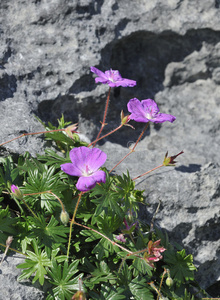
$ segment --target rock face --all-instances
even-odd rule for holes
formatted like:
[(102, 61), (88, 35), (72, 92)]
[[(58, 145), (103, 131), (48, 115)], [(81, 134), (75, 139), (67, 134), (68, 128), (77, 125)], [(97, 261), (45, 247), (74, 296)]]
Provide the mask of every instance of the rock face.
[[(220, 237), (219, 233), (220, 215), (220, 171), (219, 167), (220, 121), (220, 2), (216, 0), (178, 0), (156, 1), (142, 0), (133, 1), (119, 0), (30, 0), (1, 0), (0, 7), (1, 24), (0, 69), (0, 143), (26, 132), (42, 130), (42, 126), (35, 119), (35, 114), (44, 121), (54, 122), (64, 114), (66, 120), (70, 120), (74, 123), (79, 122), (80, 131), (92, 139), (97, 134), (108, 89), (106, 85), (96, 85), (89, 66), (95, 66), (102, 70), (118, 69), (123, 77), (138, 81), (135, 88), (117, 88), (112, 90), (109, 112), (105, 132), (121, 123), (119, 115), (122, 108), (126, 114), (128, 100), (135, 97), (141, 99), (154, 98), (162, 112), (175, 114), (177, 120), (172, 124), (152, 125), (132, 155), (115, 170), (119, 173), (128, 169), (133, 177), (137, 176), (160, 164), (167, 150), (172, 156), (184, 149), (184, 154), (178, 158), (179, 164), (175, 169), (165, 168), (137, 181), (137, 188), (145, 189), (146, 200), (150, 205), (148, 211), (153, 214), (160, 198), (162, 205), (156, 219), (159, 226), (168, 230), (171, 239), (183, 244), (194, 256), (198, 269), (198, 278), (202, 287), (207, 288), (220, 280)], [(135, 142), (142, 129), (142, 125), (134, 122), (135, 130), (126, 128), (112, 136), (101, 145), (108, 155), (107, 167), (112, 168), (128, 151), (128, 146)], [(1, 147), (1, 154), (5, 155), (30, 151), (33, 155), (43, 151), (44, 143), (40, 136), (20, 139)]]

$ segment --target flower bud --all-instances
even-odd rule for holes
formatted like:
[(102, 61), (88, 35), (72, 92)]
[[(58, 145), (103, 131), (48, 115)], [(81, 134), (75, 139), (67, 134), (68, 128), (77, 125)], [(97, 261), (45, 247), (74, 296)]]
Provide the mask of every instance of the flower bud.
[(66, 226), (69, 222), (69, 216), (68, 212), (64, 211), (62, 211), (60, 215), (60, 219), (62, 223)]
[(176, 157), (182, 154), (183, 153), (185, 152), (182, 151), (176, 155), (168, 157), (168, 152), (166, 153), (164, 158), (163, 165), (166, 166), (175, 166), (176, 160), (175, 162)]
[(77, 123), (71, 125), (66, 128), (65, 129), (66, 134), (71, 138), (73, 138), (73, 134), (77, 128)]
[(128, 123), (130, 121), (129, 116), (130, 115), (124, 116), (124, 113), (122, 109), (121, 114), (121, 124), (124, 125)]
[(11, 185), (11, 187), (12, 195), (18, 199), (21, 199), (19, 200), (23, 199), (23, 195), (19, 188), (15, 185)]
[(173, 285), (173, 281), (171, 277), (168, 277), (166, 280), (166, 284), (169, 288), (170, 287)]

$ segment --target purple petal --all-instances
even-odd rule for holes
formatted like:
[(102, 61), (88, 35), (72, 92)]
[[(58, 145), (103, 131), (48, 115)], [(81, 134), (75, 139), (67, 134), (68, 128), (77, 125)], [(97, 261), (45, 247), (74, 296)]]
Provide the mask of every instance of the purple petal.
[(101, 183), (101, 182), (105, 183), (106, 179), (106, 173), (104, 171), (100, 170), (99, 170), (92, 175), (87, 177), (80, 177), (78, 180), (77, 185), (76, 183), (76, 188), (81, 191), (84, 192), (88, 191), (95, 187), (96, 183)]
[(64, 164), (63, 164), (60, 166), (62, 171), (63, 171), (69, 175), (74, 176), (82, 176), (82, 171), (75, 166), (73, 165), (75, 164), (70, 163), (66, 163)]
[(98, 170), (106, 161), (107, 157), (106, 153), (97, 148), (88, 149), (91, 151), (89, 152), (87, 156), (87, 164), (90, 170), (94, 172)]
[(95, 80), (96, 83), (100, 82), (101, 83), (105, 84), (110, 82), (107, 78), (101, 77), (96, 77)]
[(147, 123), (149, 120), (145, 117), (146, 113), (141, 103), (137, 98), (134, 98), (130, 100), (127, 105), (128, 111), (132, 114), (128, 117), (131, 119), (136, 121), (137, 122), (142, 122)]
[(115, 82), (117, 88), (119, 86), (126, 87), (134, 87), (136, 85), (136, 81), (124, 78), (121, 79), (123, 80), (117, 80), (119, 81)]
[(18, 189), (18, 187), (17, 186), (13, 184), (12, 186), (11, 184), (11, 190), (14, 194), (16, 189), (17, 191)]
[(141, 103), (142, 107), (143, 106), (145, 113), (146, 115), (146, 113), (152, 115), (150, 116), (154, 116), (159, 113), (159, 109), (155, 101), (151, 99), (145, 99), (147, 100), (142, 100)]
[(168, 121), (172, 123), (174, 120), (175, 122), (176, 117), (172, 115), (169, 114), (159, 113), (155, 118), (150, 120), (151, 122), (158, 123), (162, 123), (166, 121)]
[(94, 67), (90, 67), (91, 72), (95, 73), (97, 76), (106, 78), (107, 79), (105, 74), (100, 70)]
[[(82, 147), (78, 147), (71, 150), (69, 154), (70, 158), (72, 162), (72, 163), (76, 169), (82, 172), (86, 169), (85, 168), (87, 157), (90, 153), (91, 151), (92, 150), (87, 147), (83, 146)], [(80, 176), (82, 175), (78, 175), (76, 176)]]

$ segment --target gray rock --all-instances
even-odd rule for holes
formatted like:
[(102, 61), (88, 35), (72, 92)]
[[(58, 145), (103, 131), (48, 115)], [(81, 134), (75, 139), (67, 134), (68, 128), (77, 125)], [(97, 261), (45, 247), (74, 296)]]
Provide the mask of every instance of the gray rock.
[(45, 299), (43, 291), (39, 289), (38, 284), (32, 285), (30, 281), (22, 281), (18, 284), (17, 277), (21, 274), (21, 270), (15, 267), (19, 264), (24, 263), (24, 256), (18, 254), (7, 256), (3, 262), (0, 267), (0, 289), (1, 291), (0, 296), (0, 300), (4, 300), (8, 299), (13, 300), (41, 300)]
[[(92, 139), (97, 135), (108, 89), (105, 85), (96, 85), (89, 68), (94, 65), (104, 71), (110, 68), (118, 69), (124, 77), (136, 80), (138, 85), (133, 88), (117, 88), (111, 91), (111, 99), (105, 133), (119, 124), (121, 108), (127, 113), (126, 105), (128, 100), (135, 97), (139, 99), (154, 98), (159, 105), (161, 112), (174, 114), (178, 119), (172, 124), (151, 125), (135, 152), (115, 170), (119, 174), (127, 169), (135, 177), (160, 164), (167, 150), (172, 156), (184, 149), (184, 154), (178, 157), (179, 164), (175, 169), (165, 168), (140, 179), (137, 183), (137, 188), (145, 189), (146, 201), (151, 204), (147, 211), (153, 214), (160, 198), (162, 205), (156, 219), (158, 225), (168, 230), (171, 239), (180, 241), (195, 257), (200, 282), (205, 289), (220, 279), (220, 271), (217, 265), (219, 258), (220, 237), (218, 233), (220, 198), (219, 192), (220, 98), (220, 71), (219, 67), (220, 55), (220, 13), (219, 1), (195, 0), (140, 1), (112, 0), (80, 0), (76, 1), (64, 0), (41, 0), (37, 1), (1, 0), (0, 7), (1, 29), (0, 66), (0, 143), (26, 132), (43, 130), (42, 125), (35, 120), (34, 115), (53, 123), (64, 114), (66, 119), (79, 124), (80, 132)], [(99, 144), (108, 155), (107, 167), (111, 168), (127, 153), (128, 147), (134, 143), (144, 125), (132, 122), (136, 129), (124, 128)], [(29, 151), (34, 155), (46, 148), (41, 135), (20, 139), (1, 147), (1, 155), (15, 154)]]

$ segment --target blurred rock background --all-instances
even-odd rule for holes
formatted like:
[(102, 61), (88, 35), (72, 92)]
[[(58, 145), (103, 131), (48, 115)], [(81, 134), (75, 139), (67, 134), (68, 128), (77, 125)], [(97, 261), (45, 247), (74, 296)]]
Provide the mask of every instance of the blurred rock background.
[[(67, 121), (79, 122), (79, 131), (92, 140), (98, 132), (108, 90), (108, 85), (95, 84), (94, 76), (90, 71), (90, 66), (94, 66), (104, 71), (111, 68), (119, 70), (122, 76), (137, 81), (137, 86), (133, 88), (116, 88), (112, 90), (110, 106), (104, 133), (120, 124), (120, 112), (122, 108), (127, 115), (127, 102), (132, 98), (144, 99), (151, 98), (157, 102), (161, 112), (174, 114), (177, 118), (174, 123), (152, 124), (133, 154), (114, 171), (120, 174), (128, 169), (133, 178), (160, 164), (167, 150), (171, 156), (183, 150), (184, 154), (179, 157), (176, 168), (165, 168), (137, 181), (137, 188), (145, 190), (146, 201), (149, 205), (143, 217), (149, 222), (160, 200), (162, 204), (156, 218), (157, 225), (167, 230), (172, 241), (177, 241), (193, 254), (198, 271), (196, 275), (199, 282), (215, 298), (220, 288), (220, 172), (219, 166), (220, 152), (220, 0), (133, 0), (0, 0), (0, 143), (26, 132), (41, 131), (42, 125), (35, 119), (36, 115), (45, 122), (50, 121), (55, 125), (63, 113)], [(107, 168), (111, 168), (129, 151), (129, 147), (135, 142), (144, 125), (133, 122), (136, 131), (126, 127), (98, 145), (108, 154)], [(43, 152), (45, 145), (41, 136), (19, 139), (0, 148), (0, 152), (2, 156), (30, 151), (33, 155)], [(38, 299), (29, 293), (29, 298), (24, 295), (22, 299)], [(0, 277), (6, 278), (4, 266)], [(10, 256), (5, 267), (8, 271), (10, 263)]]

